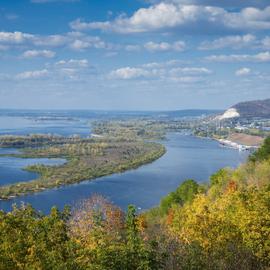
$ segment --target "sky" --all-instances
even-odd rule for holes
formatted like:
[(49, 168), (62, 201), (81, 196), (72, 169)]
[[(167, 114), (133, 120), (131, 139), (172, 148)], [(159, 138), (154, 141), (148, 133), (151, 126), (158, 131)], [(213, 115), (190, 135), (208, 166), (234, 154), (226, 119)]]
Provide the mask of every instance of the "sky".
[(270, 0), (82, 0), (0, 0), (0, 108), (39, 109), (139, 110), (222, 109), (241, 101), (270, 98)]

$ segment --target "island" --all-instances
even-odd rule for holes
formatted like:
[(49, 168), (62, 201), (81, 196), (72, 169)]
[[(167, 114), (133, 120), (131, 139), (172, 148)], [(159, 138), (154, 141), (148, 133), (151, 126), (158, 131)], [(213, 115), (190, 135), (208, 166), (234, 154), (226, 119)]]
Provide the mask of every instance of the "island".
[(143, 140), (139, 137), (135, 138), (126, 135), (125, 138), (106, 136), (101, 136), (93, 138), (67, 137), (47, 135), (31, 135), (27, 136), (4, 136), (0, 137), (0, 147), (7, 147), (20, 148), (20, 152), (15, 154), (7, 154), (10, 156), (24, 158), (63, 158), (67, 161), (65, 164), (57, 166), (48, 166), (40, 164), (31, 165), (23, 169), (39, 173), (39, 178), (31, 181), (17, 183), (8, 185), (0, 186), (0, 199), (8, 199), (14, 197), (71, 184), (78, 183), (85, 180), (89, 180), (115, 173), (120, 173), (127, 170), (136, 168), (140, 166), (151, 162), (161, 157), (166, 151), (165, 147), (161, 144), (156, 142)]

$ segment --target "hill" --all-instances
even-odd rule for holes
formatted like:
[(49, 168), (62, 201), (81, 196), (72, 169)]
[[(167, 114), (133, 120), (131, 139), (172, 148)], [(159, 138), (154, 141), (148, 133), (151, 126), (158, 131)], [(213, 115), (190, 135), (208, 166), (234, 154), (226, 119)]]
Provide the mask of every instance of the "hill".
[(245, 118), (254, 118), (258, 117), (263, 118), (269, 118), (270, 116), (270, 99), (266, 99), (264, 100), (257, 100), (253, 101), (241, 102), (232, 106), (232, 107), (225, 111), (224, 114), (219, 117), (221, 120), (224, 119), (240, 117)]

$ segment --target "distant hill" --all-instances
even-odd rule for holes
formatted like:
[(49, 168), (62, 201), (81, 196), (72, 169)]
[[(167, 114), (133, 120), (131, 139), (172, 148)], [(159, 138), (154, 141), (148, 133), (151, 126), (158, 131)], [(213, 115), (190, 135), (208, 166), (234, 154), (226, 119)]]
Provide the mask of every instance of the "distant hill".
[(264, 100), (259, 100), (243, 102), (237, 104), (233, 106), (224, 112), (224, 114), (220, 116), (219, 117), (220, 120), (224, 119), (240, 117), (247, 118), (261, 117), (264, 118), (270, 118), (270, 99), (266, 99)]

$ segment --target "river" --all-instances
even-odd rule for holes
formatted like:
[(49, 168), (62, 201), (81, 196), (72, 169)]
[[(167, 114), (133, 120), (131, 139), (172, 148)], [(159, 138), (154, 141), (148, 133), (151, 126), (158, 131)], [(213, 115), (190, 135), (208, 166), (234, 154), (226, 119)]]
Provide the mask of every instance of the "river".
[[(0, 201), (0, 208), (8, 212), (14, 203), (20, 204), (21, 202), (30, 203), (36, 208), (47, 214), (52, 206), (56, 206), (61, 209), (67, 204), (72, 206), (82, 199), (90, 197), (93, 194), (100, 194), (107, 197), (114, 203), (124, 209), (130, 204), (134, 204), (138, 209), (143, 210), (148, 209), (158, 204), (161, 198), (173, 190), (184, 180), (188, 178), (193, 178), (200, 182), (208, 181), (210, 175), (219, 169), (226, 166), (235, 167), (245, 160), (248, 154), (247, 152), (240, 152), (234, 149), (221, 147), (216, 141), (198, 138), (193, 136), (176, 133), (172, 133), (167, 135), (167, 140), (163, 142), (166, 147), (167, 151), (164, 156), (150, 164), (144, 165), (137, 169), (96, 179), (91, 181), (86, 181), (76, 184), (16, 198), (6, 201)], [(9, 173), (12, 178), (11, 169)]]

